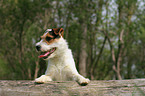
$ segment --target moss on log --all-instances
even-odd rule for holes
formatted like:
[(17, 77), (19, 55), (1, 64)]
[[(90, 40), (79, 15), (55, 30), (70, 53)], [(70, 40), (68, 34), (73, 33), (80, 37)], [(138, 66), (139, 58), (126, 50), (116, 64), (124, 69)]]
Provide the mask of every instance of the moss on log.
[(58, 82), (51, 82), (43, 84), (35, 84), (34, 81), (25, 81), (17, 80), (19, 81), (1, 80), (0, 83), (0, 96), (145, 96), (145, 79), (132, 79), (130, 80), (110, 80), (104, 81), (106, 80), (98, 81), (91, 81), (89, 85), (85, 86), (81, 86), (77, 84), (78, 83), (72, 81)]

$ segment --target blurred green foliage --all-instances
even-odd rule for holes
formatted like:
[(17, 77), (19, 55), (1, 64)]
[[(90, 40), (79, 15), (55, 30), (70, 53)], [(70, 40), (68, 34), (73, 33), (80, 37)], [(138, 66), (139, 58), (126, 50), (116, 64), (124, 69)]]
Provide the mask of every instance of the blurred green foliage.
[[(84, 0), (0, 0), (0, 40), (1, 38), (0, 46), (0, 79), (33, 79), (43, 74), (46, 68), (46, 64), (42, 59), (38, 59), (38, 54), (35, 49), (35, 43), (39, 41), (40, 37), (47, 28), (54, 28), (61, 27), (65, 30), (64, 34), (64, 38), (68, 41), (69, 46), (72, 50), (73, 54), (76, 64), (78, 70), (80, 71), (78, 67), (79, 65), (80, 59), (79, 55), (82, 47), (81, 44), (81, 40), (85, 39), (86, 44), (88, 48), (85, 49), (87, 53), (86, 64), (86, 73), (88, 78), (101, 80), (118, 79), (144, 78), (145, 74), (145, 23), (145, 5), (144, 0)], [(84, 30), (84, 25), (87, 26), (87, 35), (85, 38), (83, 35)]]

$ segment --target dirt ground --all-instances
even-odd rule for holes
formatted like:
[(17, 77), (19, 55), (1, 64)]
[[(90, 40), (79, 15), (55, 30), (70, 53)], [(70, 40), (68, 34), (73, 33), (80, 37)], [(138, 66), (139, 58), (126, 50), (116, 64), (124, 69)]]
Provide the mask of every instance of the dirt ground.
[(43, 84), (35, 84), (34, 81), (20, 81), (22, 80), (16, 81), (4, 80), (0, 80), (0, 96), (145, 96), (145, 79), (132, 79), (128, 80), (109, 80), (95, 81), (91, 81), (89, 85), (85, 86), (81, 86), (77, 84), (78, 83), (72, 81), (62, 82), (57, 82), (55, 81)]

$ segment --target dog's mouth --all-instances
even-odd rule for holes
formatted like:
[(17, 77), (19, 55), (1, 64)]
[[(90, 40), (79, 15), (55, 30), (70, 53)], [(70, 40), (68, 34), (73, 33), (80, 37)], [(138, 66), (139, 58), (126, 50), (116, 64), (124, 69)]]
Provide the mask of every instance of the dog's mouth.
[(53, 48), (47, 51), (43, 52), (42, 52), (40, 56), (37, 57), (41, 58), (44, 58), (45, 59), (49, 57), (56, 49), (57, 48)]

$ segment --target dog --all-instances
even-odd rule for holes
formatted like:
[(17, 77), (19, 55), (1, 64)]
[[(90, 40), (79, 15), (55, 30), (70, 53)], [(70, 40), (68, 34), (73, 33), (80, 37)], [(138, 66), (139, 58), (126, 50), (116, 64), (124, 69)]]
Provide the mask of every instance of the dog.
[(36, 44), (36, 49), (41, 52), (41, 56), (40, 54), (39, 58), (42, 58), (48, 62), (47, 69), (45, 73), (45, 75), (39, 76), (41, 77), (35, 79), (35, 82), (38, 83), (47, 83), (47, 82), (55, 80), (56, 81), (60, 81), (75, 80), (79, 84), (83, 86), (87, 85), (90, 81), (89, 79), (85, 78), (81, 75), (78, 72), (75, 66), (75, 63), (72, 54), (71, 50), (68, 47), (68, 45), (66, 41), (63, 37), (64, 30), (62, 29), (64, 28), (54, 28), (52, 29), (47, 29), (43, 35), (41, 37), (41, 41), (37, 43)]

